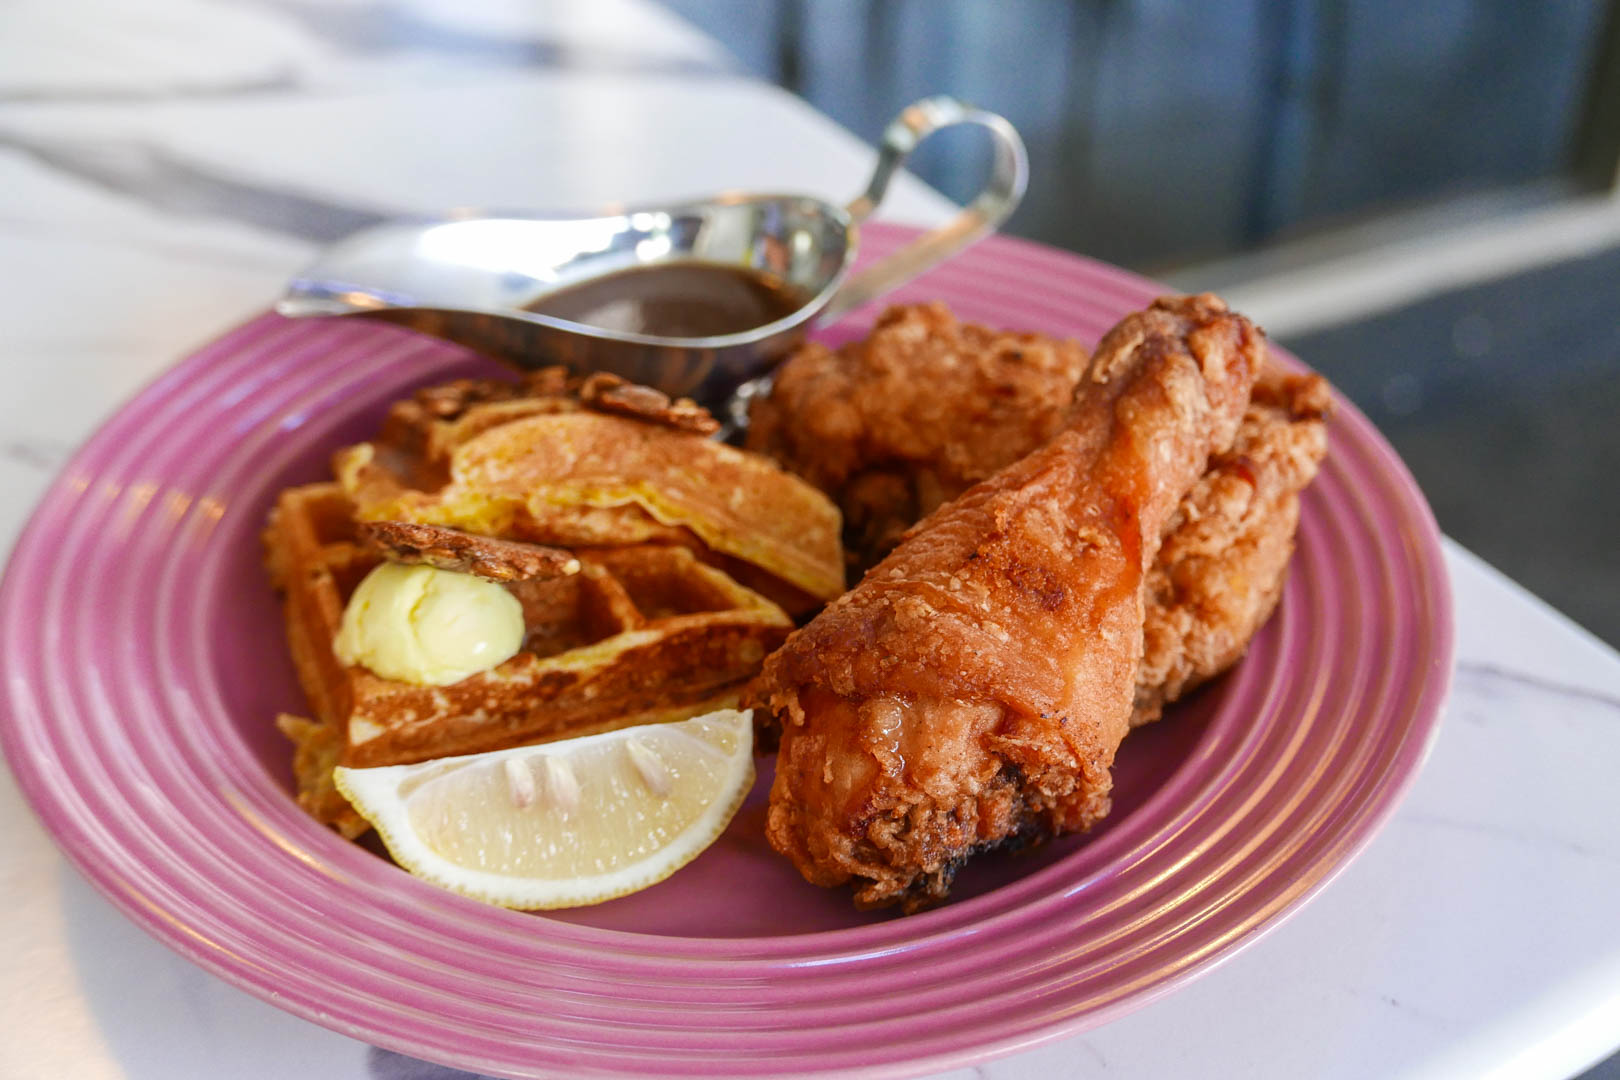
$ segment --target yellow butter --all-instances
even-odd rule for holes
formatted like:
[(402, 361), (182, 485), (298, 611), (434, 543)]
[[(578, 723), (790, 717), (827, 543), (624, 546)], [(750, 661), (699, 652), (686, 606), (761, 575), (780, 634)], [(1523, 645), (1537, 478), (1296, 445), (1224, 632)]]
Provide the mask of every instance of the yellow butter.
[(364, 666), (383, 678), (423, 685), (447, 685), (492, 668), (518, 653), (526, 631), (520, 602), (500, 585), (474, 576), (421, 565), (382, 563), (362, 580), (345, 609), (333, 650), (343, 664)]

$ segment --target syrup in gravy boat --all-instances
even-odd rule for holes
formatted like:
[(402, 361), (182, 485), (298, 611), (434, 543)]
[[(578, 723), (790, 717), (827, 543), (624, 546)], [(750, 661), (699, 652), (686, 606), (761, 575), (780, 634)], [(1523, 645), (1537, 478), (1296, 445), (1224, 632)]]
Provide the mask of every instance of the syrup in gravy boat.
[[(286, 317), (355, 316), (384, 319), (464, 344), (523, 369), (563, 363), (580, 372), (607, 371), (664, 391), (716, 405), (743, 382), (765, 374), (799, 343), (814, 321), (828, 321), (893, 289), (996, 228), (1017, 207), (1027, 180), (1027, 160), (1021, 139), (1004, 118), (945, 97), (933, 97), (908, 106), (885, 130), (875, 171), (863, 193), (843, 207), (808, 196), (732, 193), (670, 205), (582, 217), (464, 212), (437, 219), (401, 219), (362, 230), (337, 243), (292, 282), (276, 309)], [(936, 130), (960, 124), (979, 125), (992, 135), (995, 151), (990, 178), (980, 194), (947, 223), (851, 276), (860, 225), (879, 205), (893, 176), (919, 142)]]

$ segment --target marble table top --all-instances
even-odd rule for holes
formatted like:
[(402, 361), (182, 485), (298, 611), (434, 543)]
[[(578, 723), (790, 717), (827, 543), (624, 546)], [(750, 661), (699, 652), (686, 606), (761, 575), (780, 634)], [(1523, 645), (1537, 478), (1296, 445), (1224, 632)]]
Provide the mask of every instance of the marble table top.
[[(459, 205), (577, 207), (665, 198), (731, 187), (854, 194), (870, 165), (871, 148), (789, 94), (746, 78), (717, 46), (666, 11), (638, 0), (594, 0), (552, 4), (259, 0), (239, 3), (18, 0), (0, 10), (0, 334), (7, 393), (0, 395), (0, 548), (8, 548), (67, 453), (138, 387), (197, 345), (262, 309), (320, 245), (384, 214)], [(1456, 545), (1447, 546), (1459, 622), (1458, 670), (1438, 746), (1404, 805), (1368, 849), (1301, 912), (1206, 976), (1112, 1025), (950, 1075), (954, 1077), (1568, 1077), (1620, 1045), (1620, 784), (1620, 656)], [(0, 773), (0, 953), (1, 1077), (447, 1079), (462, 1074), (373, 1048), (286, 1014), (194, 968), (127, 923), (64, 862), (21, 800), (8, 773)], [(883, 209), (888, 219), (928, 224), (950, 211), (939, 195), (907, 177)]]

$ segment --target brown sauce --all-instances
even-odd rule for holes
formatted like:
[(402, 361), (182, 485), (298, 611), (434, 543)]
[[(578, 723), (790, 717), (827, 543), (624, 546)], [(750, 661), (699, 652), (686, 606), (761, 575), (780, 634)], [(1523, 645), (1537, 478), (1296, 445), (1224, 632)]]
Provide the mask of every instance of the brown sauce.
[(802, 291), (766, 273), (745, 267), (689, 261), (641, 266), (608, 274), (552, 292), (527, 305), (526, 310), (584, 325), (616, 331), (673, 337), (708, 337), (742, 332), (767, 324), (798, 310), (810, 298)]

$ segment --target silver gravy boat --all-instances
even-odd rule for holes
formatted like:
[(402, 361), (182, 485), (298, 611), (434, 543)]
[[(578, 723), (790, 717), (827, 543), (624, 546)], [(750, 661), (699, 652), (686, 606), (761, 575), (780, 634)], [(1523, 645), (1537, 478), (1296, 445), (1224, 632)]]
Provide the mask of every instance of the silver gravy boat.
[[(514, 213), (457, 212), (437, 219), (399, 219), (362, 230), (337, 243), (292, 282), (276, 308), (283, 316), (362, 316), (387, 320), (463, 344), (523, 369), (563, 363), (578, 371), (606, 371), (676, 394), (718, 404), (741, 383), (769, 371), (800, 341), (813, 320), (830, 320), (889, 291), (995, 229), (1017, 206), (1028, 180), (1024, 143), (1006, 119), (946, 97), (932, 97), (909, 105), (883, 134), (877, 165), (865, 191), (843, 208), (805, 195), (737, 194), (587, 217)], [(627, 269), (683, 261), (742, 268), (760, 273), (805, 299), (796, 310), (746, 331), (705, 337), (671, 337), (587, 325), (527, 310), (560, 290)], [(893, 176), (917, 145), (936, 130), (959, 124), (979, 124), (994, 137), (992, 174), (980, 194), (950, 221), (851, 277), (859, 226), (880, 203)]]

